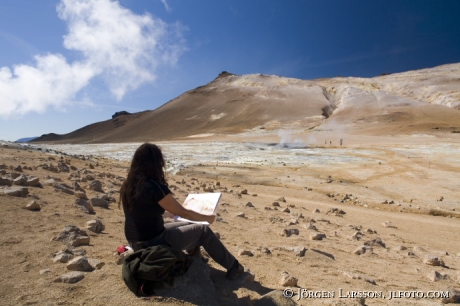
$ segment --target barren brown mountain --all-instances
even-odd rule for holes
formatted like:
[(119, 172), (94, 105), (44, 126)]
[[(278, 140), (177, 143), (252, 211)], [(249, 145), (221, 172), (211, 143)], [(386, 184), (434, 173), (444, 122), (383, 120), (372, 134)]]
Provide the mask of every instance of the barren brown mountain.
[(225, 72), (221, 73), (216, 79), (208, 84), (189, 91), (153, 111), (145, 111), (128, 115), (121, 114), (109, 120), (92, 124), (65, 135), (48, 134), (40, 137), (34, 142), (78, 143), (136, 142), (181, 139), (205, 134), (224, 135), (241, 133), (253, 129), (292, 129), (300, 132), (315, 129), (338, 129), (361, 134), (380, 135), (383, 128), (388, 135), (447, 130), (460, 133), (460, 64), (451, 64), (428, 69), (381, 76), (368, 79), (360, 78), (338, 78), (314, 80), (310, 81), (257, 74), (240, 76)]

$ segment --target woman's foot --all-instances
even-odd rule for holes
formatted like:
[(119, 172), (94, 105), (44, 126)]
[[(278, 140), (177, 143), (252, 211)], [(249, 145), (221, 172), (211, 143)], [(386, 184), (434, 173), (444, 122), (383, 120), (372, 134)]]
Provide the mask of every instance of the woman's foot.
[(231, 268), (227, 270), (226, 278), (230, 280), (234, 280), (238, 278), (243, 275), (244, 271), (244, 267), (237, 261), (239, 260), (235, 260), (235, 262)]

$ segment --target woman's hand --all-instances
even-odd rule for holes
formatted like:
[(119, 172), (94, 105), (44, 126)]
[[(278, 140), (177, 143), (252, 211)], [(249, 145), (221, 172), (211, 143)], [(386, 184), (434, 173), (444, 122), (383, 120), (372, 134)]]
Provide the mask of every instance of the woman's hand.
[(216, 215), (212, 214), (214, 215), (207, 215), (207, 219), (206, 221), (210, 224), (211, 224), (215, 221), (216, 217)]
[(184, 208), (171, 194), (167, 194), (165, 197), (158, 202), (161, 207), (167, 211), (173, 214), (192, 221), (205, 221), (211, 224), (215, 221), (216, 217), (215, 215), (206, 215)]

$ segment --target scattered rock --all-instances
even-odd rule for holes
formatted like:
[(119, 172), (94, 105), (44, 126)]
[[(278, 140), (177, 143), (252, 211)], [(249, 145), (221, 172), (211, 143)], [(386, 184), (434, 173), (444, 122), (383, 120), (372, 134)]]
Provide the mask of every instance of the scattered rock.
[(89, 263), (87, 258), (84, 256), (79, 256), (69, 261), (67, 265), (67, 269), (72, 271), (76, 271), (91, 272), (95, 270), (95, 268)]
[(253, 209), (254, 205), (250, 202), (247, 202), (245, 205), (245, 207), (252, 207)]
[(387, 228), (397, 228), (397, 227), (393, 225), (391, 221), (385, 221), (382, 223), (382, 227), (383, 226)]
[(85, 192), (79, 191), (75, 191), (74, 195), (78, 198), (85, 200), (88, 200), (88, 198)]
[(277, 201), (284, 202), (286, 202), (286, 199), (284, 197), (280, 197)]
[(336, 216), (341, 216), (345, 214), (346, 214), (346, 212), (340, 209), (336, 208), (332, 208), (330, 209), (325, 213), (328, 214), (332, 214)]
[(53, 186), (55, 187), (55, 189), (71, 195), (75, 194), (74, 193), (74, 192), (71, 188), (71, 187), (65, 184), (57, 183), (56, 182)]
[(365, 281), (374, 285), (376, 285), (376, 281), (366, 276), (360, 274), (344, 271), (344, 275), (352, 279), (361, 279)]
[(13, 182), (10, 178), (6, 177), (0, 177), (0, 186), (4, 185), (8, 186), (12, 186)]
[(16, 178), (13, 180), (13, 184), (16, 185), (23, 185), (27, 180), (27, 176), (23, 174), (20, 175)]
[(76, 283), (80, 281), (84, 278), (84, 274), (81, 272), (73, 271), (75, 272), (70, 272), (62, 275), (55, 279), (54, 282), (58, 282), (69, 283), (71, 284)]
[(382, 238), (375, 238), (377, 239), (370, 240), (365, 242), (364, 245), (369, 246), (380, 246), (384, 248), (386, 248), (386, 244), (380, 239)]
[(86, 223), (86, 228), (91, 231), (95, 233), (100, 233), (105, 230), (105, 225), (98, 219), (93, 219), (95, 220), (91, 220)]
[(290, 213), (289, 207), (288, 209), (287, 207), (283, 210), (282, 211), (282, 212), (289, 213)]
[(53, 258), (53, 262), (67, 263), (69, 261), (73, 258), (73, 254), (69, 253), (65, 250), (63, 251), (59, 251)]
[(49, 269), (43, 269), (39, 271), (40, 275), (44, 275), (51, 272), (51, 270)]
[(313, 213), (320, 213), (320, 210), (319, 209), (315, 209), (314, 208)]
[(236, 216), (239, 217), (245, 218), (246, 217), (244, 213), (242, 212), (238, 213), (237, 212)]
[(285, 287), (296, 287), (299, 280), (295, 277), (288, 274), (290, 273), (286, 272), (282, 272), (281, 277), (279, 281), (279, 284)]
[(449, 297), (443, 298), (442, 297), (441, 301), (443, 304), (456, 303), (460, 303), (460, 290), (458, 290), (453, 288), (449, 288), (446, 290), (442, 290), (444, 291), (448, 291), (449, 293)]
[(311, 222), (309, 222), (305, 224), (305, 228), (312, 230), (317, 231), (316, 225), (315, 227)]
[(255, 255), (250, 251), (248, 250), (239, 250), (238, 253), (238, 255), (242, 256), (244, 255), (249, 256), (251, 257)]
[(435, 282), (446, 278), (446, 275), (444, 275), (438, 272), (433, 270), (434, 271), (429, 272), (427, 276), (432, 282)]
[(279, 202), (276, 202), (276, 201), (272, 203), (272, 206), (276, 207), (280, 207), (280, 206)]
[(67, 225), (64, 229), (59, 235), (59, 236), (53, 238), (52, 241), (61, 241), (66, 243), (70, 246), (76, 247), (82, 245), (89, 245), (90, 239), (90, 238), (85, 231), (80, 230), (77, 226), (71, 225)]
[(322, 233), (311, 233), (310, 236), (310, 240), (322, 240), (327, 237), (326, 236), (326, 235)]
[(299, 235), (299, 230), (297, 229), (283, 229), (280, 233), (281, 237), (282, 236), (290, 237), (292, 235)]
[(22, 208), (32, 211), (40, 211), (41, 207), (35, 200), (31, 202), (24, 207)]
[(352, 252), (357, 255), (361, 255), (366, 253), (371, 254), (373, 253), (373, 248), (370, 247), (366, 245), (361, 245), (363, 246), (360, 246)]
[(105, 264), (106, 263), (97, 259), (89, 258), (87, 259), (89, 264), (93, 267), (93, 270), (100, 270)]
[(242, 189), (244, 190), (241, 190), (240, 194), (248, 194), (248, 190), (246, 189)]
[(301, 257), (305, 256), (305, 254), (307, 250), (305, 247), (301, 246), (298, 246), (293, 248), (293, 251), (296, 256)]
[(38, 177), (29, 177), (25, 183), (24, 184), (24, 185), (29, 186), (36, 187), (40, 187), (41, 185)]
[(86, 200), (79, 198), (77, 198), (74, 203), (74, 205), (75, 205), (81, 209), (86, 213), (91, 214), (95, 214), (94, 209), (90, 202)]
[(90, 199), (90, 203), (94, 208), (94, 206), (99, 207), (106, 208), (106, 209), (108, 208), (110, 203), (103, 198), (98, 197), (94, 197)]
[(6, 195), (16, 197), (27, 197), (28, 193), (28, 188), (24, 187), (8, 187), (5, 189), (3, 189), (3, 193)]
[(105, 192), (102, 190), (102, 182), (98, 180), (93, 180), (90, 184), (89, 188), (92, 190), (103, 193)]
[(261, 249), (261, 253), (267, 254), (271, 254), (271, 251), (266, 247), (262, 247)]
[(437, 266), (445, 266), (444, 261), (436, 256), (428, 254), (428, 256), (427, 254), (423, 260), (423, 264), (424, 263), (428, 265)]

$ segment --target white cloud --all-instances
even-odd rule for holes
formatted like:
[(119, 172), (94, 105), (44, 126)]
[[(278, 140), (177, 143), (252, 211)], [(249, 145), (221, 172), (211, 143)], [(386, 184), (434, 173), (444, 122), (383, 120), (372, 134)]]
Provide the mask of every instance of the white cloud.
[(165, 8), (167, 12), (171, 12), (172, 10), (170, 6), (168, 5), (167, 0), (161, 0), (161, 1), (165, 7)]
[(123, 7), (116, 1), (108, 0), (62, 0), (57, 8), (59, 17), (67, 23), (69, 32), (64, 37), (64, 47), (82, 53), (81, 59), (69, 64), (63, 55), (58, 54), (36, 55), (34, 66), (24, 65), (15, 65), (12, 70), (7, 67), (0, 67), (0, 116), (5, 117), (33, 112), (43, 112), (49, 107), (61, 108), (76, 101), (76, 95), (95, 78), (101, 77), (112, 93), (118, 100), (122, 99), (126, 92), (137, 88), (144, 83), (153, 81), (158, 77), (155, 73), (157, 66), (164, 64), (175, 64), (180, 56), (185, 50), (180, 24), (170, 25), (148, 14), (138, 15)]

